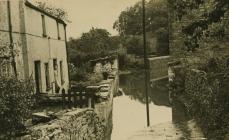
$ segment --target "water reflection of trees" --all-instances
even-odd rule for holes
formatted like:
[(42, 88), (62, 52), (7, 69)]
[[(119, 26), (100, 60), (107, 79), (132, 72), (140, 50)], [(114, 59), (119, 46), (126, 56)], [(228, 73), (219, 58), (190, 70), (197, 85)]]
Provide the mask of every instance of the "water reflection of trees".
[[(145, 91), (144, 74), (143, 72), (139, 73), (141, 72), (128, 75), (120, 75), (120, 86), (123, 90), (127, 96), (134, 100), (140, 101), (141, 103), (145, 103)], [(156, 86), (155, 87), (150, 89), (149, 94), (149, 102), (152, 102), (157, 105), (166, 106), (170, 106), (169, 103), (168, 94), (168, 90), (166, 86), (167, 84), (167, 80), (163, 80), (165, 81), (158, 82)]]

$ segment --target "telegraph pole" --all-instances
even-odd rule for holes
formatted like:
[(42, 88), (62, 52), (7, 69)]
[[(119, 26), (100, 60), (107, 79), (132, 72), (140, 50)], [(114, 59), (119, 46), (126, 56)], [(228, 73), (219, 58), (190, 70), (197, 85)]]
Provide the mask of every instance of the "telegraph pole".
[(145, 76), (145, 89), (146, 103), (146, 107), (147, 123), (148, 128), (150, 125), (149, 107), (148, 94), (148, 71), (147, 56), (146, 38), (146, 25), (145, 18), (146, 20), (145, 9), (145, 0), (142, 0), (142, 18), (143, 34), (143, 38), (144, 54), (144, 60)]

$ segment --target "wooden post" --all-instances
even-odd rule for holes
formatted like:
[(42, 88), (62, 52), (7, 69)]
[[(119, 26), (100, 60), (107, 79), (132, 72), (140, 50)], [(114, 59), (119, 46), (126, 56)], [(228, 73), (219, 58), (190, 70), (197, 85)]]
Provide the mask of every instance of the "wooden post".
[(86, 105), (90, 108), (92, 108), (92, 98), (90, 96), (88, 99), (88, 105)]
[(87, 107), (88, 104), (86, 92), (84, 90), (82, 93), (82, 101), (83, 107)]
[(79, 107), (80, 107), (80, 92), (78, 90), (76, 93), (76, 106)]
[(77, 93), (79, 92), (74, 92), (73, 99), (73, 104), (76, 109), (77, 106)]
[(86, 93), (87, 107), (92, 108), (92, 100), (91, 91), (87, 90)]
[(96, 107), (94, 106), (95, 100), (94, 92), (96, 91), (91, 92), (93, 91), (90, 91), (89, 93), (91, 101), (91, 108), (92, 108)]
[(68, 95), (68, 107), (70, 110), (71, 106), (71, 90), (69, 90)]
[(82, 108), (82, 91), (80, 91), (78, 96), (79, 96), (78, 100), (79, 98), (78, 103), (79, 107)]
[(65, 96), (65, 90), (63, 88), (62, 93), (62, 109), (65, 109), (65, 98), (66, 94)]

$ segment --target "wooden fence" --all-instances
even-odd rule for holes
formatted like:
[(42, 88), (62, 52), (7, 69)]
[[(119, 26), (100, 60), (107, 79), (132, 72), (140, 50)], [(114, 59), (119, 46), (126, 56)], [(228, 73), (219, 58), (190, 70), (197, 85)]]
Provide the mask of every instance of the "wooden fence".
[(76, 107), (83, 108), (87, 107), (94, 108), (96, 98), (95, 93), (95, 91), (87, 89), (81, 89), (71, 88), (66, 94), (64, 90), (62, 92), (62, 107), (65, 108), (67, 107), (68, 108)]

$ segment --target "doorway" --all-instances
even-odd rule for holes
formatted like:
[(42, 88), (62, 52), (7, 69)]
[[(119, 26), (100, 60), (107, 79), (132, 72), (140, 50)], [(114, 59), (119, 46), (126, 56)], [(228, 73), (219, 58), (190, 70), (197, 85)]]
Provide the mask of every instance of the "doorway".
[(34, 62), (35, 74), (35, 79), (36, 89), (36, 93), (41, 93), (41, 62), (40, 61), (36, 61)]

